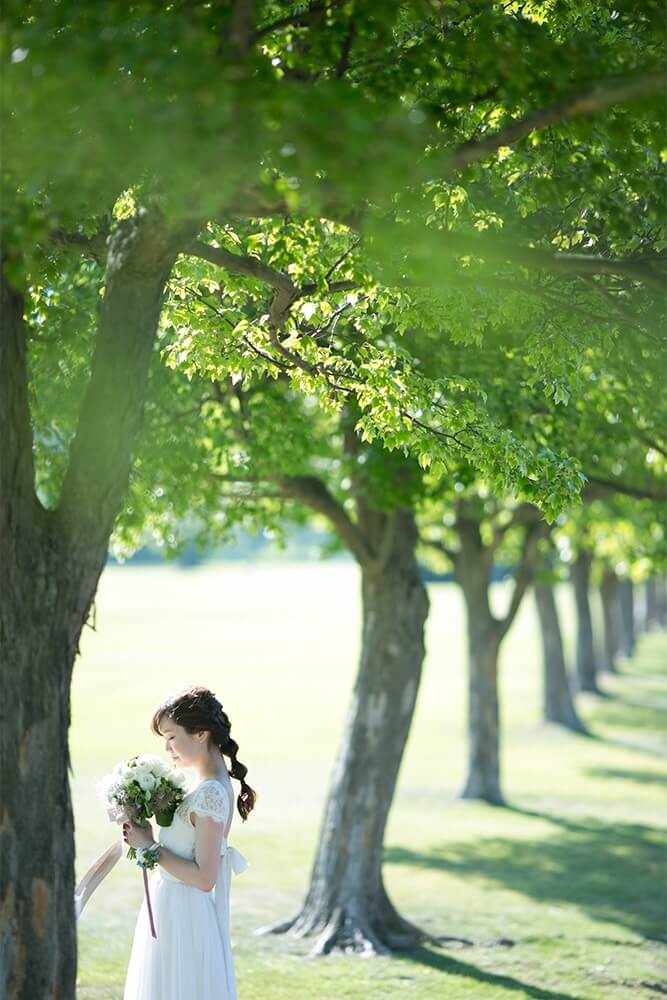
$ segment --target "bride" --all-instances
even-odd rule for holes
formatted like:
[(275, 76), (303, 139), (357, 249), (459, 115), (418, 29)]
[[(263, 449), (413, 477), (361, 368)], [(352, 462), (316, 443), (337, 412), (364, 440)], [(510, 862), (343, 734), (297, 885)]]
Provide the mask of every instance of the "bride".
[[(159, 830), (159, 843), (155, 841), (151, 824), (123, 823), (123, 838), (127, 845), (147, 850), (157, 859), (156, 875), (151, 879), (150, 893), (157, 936), (153, 938), (145, 899), (137, 920), (124, 991), (125, 1000), (237, 1000), (229, 924), (229, 896), (231, 873), (240, 873), (249, 865), (244, 856), (226, 844), (234, 812), (234, 795), (230, 776), (240, 780), (241, 790), (236, 801), (243, 822), (255, 805), (256, 793), (244, 780), (248, 769), (237, 759), (238, 745), (230, 736), (231, 724), (218, 699), (208, 688), (193, 687), (162, 703), (153, 715), (152, 730), (165, 739), (166, 751), (178, 767), (194, 769), (196, 779), (175, 813), (172, 825)], [(232, 767), (228, 772), (223, 755), (230, 757)]]

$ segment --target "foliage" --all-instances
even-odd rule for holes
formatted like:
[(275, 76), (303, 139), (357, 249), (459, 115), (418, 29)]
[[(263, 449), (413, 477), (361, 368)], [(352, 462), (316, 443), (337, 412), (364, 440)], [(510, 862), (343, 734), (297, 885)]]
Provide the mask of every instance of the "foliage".
[[(663, 139), (659, 97), (650, 74), (659, 65), (663, 20), (659, 4), (488, 3), (259, 3), (250, 22), (245, 4), (89, 4), (71, 1), (6, 6), (4, 124), (7, 141), (3, 206), (7, 266), (28, 275), (31, 292), (31, 376), (40, 495), (55, 507), (93, 348), (107, 234), (121, 216), (140, 220), (141, 205), (157, 206), (169, 218), (201, 218), (200, 248), (185, 247), (170, 280), (158, 341), (159, 357), (192, 380), (190, 387), (153, 364), (146, 407), (146, 433), (136, 457), (132, 493), (123, 521), (126, 538), (139, 538), (148, 511), (169, 481), (168, 524), (190, 513), (203, 524), (219, 506), (216, 475), (261, 477), (268, 470), (312, 471), (335, 456), (322, 444), (353, 403), (360, 438), (418, 462), (432, 480), (468, 466), (501, 495), (511, 493), (539, 504), (551, 521), (577, 497), (593, 457), (593, 406), (604, 410), (606, 386), (622, 380), (616, 399), (627, 426), (657, 432), (646, 402), (654, 397), (656, 371), (652, 359), (663, 343), (661, 287), (664, 240), (659, 174)], [(278, 525), (280, 505), (246, 492), (244, 510)], [(255, 439), (251, 450), (237, 441), (252, 423)], [(211, 249), (225, 251), (224, 263), (211, 259)], [(288, 301), (275, 308), (287, 281)], [(77, 248), (95, 259), (77, 261)]]

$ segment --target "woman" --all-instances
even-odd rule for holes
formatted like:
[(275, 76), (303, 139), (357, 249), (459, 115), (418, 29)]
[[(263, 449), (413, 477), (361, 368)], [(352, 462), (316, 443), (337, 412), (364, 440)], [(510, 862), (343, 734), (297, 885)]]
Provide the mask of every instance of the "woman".
[[(235, 848), (226, 846), (233, 815), (234, 795), (230, 776), (238, 779), (242, 787), (236, 803), (243, 822), (255, 805), (256, 794), (244, 780), (248, 769), (237, 759), (238, 745), (230, 736), (231, 724), (218, 699), (209, 689), (195, 686), (160, 704), (152, 719), (152, 730), (165, 738), (166, 751), (177, 767), (194, 769), (196, 780), (177, 809), (170, 827), (160, 828), (159, 843), (155, 842), (151, 824), (123, 823), (124, 842), (157, 861), (157, 875), (151, 881), (150, 893), (157, 937), (153, 938), (145, 899), (137, 921), (124, 991), (124, 1000), (237, 1000), (229, 926), (229, 893), (231, 872), (241, 873), (249, 864)], [(230, 757), (232, 767), (228, 772), (223, 755)]]

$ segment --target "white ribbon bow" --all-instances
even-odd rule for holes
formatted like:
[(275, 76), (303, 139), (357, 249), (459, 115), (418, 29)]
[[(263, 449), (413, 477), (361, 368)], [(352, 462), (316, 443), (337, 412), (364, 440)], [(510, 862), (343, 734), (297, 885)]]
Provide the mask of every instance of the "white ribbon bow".
[(232, 872), (237, 875), (240, 874), (249, 867), (249, 863), (243, 854), (239, 850), (232, 846), (228, 846), (223, 856), (229, 856)]

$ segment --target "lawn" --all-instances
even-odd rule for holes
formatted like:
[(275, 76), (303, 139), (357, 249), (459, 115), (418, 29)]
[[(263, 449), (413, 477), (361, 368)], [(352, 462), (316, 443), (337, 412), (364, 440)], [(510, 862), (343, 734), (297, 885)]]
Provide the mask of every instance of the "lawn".
[[(350, 563), (218, 565), (197, 569), (113, 567), (104, 572), (96, 602), (95, 629), (85, 629), (74, 677), (71, 735), (78, 875), (116, 835), (95, 795), (95, 784), (119, 758), (139, 751), (161, 752), (161, 742), (148, 731), (152, 707), (162, 694), (190, 683), (207, 683), (223, 701), (259, 802), (245, 825), (237, 813), (230, 837), (252, 866), (232, 883), (232, 933), (240, 1000), (343, 1000), (501, 998), (548, 1000), (655, 998), (667, 992), (664, 897), (666, 744), (662, 712), (667, 704), (667, 633), (644, 635), (633, 661), (620, 661), (621, 674), (603, 677), (606, 698), (581, 698), (580, 707), (592, 736), (573, 735), (540, 723), (540, 649), (532, 598), (526, 600), (504, 648), (501, 666), (504, 788), (510, 807), (501, 809), (457, 800), (465, 763), (465, 671), (462, 606), (458, 592), (451, 584), (432, 584), (425, 673), (385, 839), (385, 878), (391, 897), (404, 915), (439, 936), (463, 938), (388, 959), (335, 956), (308, 962), (309, 940), (255, 935), (255, 928), (296, 912), (308, 882), (326, 790), (355, 672), (360, 630), (357, 571)], [(142, 885), (136, 867), (122, 860), (90, 902), (80, 923), (79, 1000), (120, 999)], [(559, 597), (568, 653), (573, 638), (572, 595), (564, 586)], [(508, 595), (500, 584), (492, 595), (500, 608)]]

